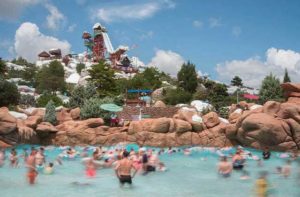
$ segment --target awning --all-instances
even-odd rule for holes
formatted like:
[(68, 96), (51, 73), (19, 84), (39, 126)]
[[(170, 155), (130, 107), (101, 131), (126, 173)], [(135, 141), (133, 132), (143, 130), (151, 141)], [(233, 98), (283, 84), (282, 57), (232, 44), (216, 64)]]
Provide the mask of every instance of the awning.
[(251, 100), (258, 100), (259, 98), (259, 96), (251, 94), (244, 94), (243, 97)]
[(153, 91), (151, 90), (146, 90), (148, 89), (143, 90), (137, 89), (130, 89), (126, 91), (129, 93), (150, 93)]

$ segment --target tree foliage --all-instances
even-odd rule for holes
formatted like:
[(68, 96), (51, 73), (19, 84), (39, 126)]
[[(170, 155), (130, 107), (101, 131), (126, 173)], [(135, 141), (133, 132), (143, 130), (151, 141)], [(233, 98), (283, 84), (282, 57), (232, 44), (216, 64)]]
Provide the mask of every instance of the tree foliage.
[(45, 107), (50, 100), (53, 102), (56, 107), (64, 105), (63, 104), (63, 102), (60, 98), (53, 94), (45, 93), (46, 94), (42, 94), (37, 100), (37, 106), (40, 107)]
[(17, 86), (13, 83), (7, 81), (3, 79), (0, 79), (0, 107), (5, 106), (13, 105), (17, 105), (20, 97), (20, 95), (18, 91)]
[(44, 120), (45, 122), (49, 122), (54, 125), (57, 123), (56, 115), (55, 106), (54, 102), (51, 100), (47, 103), (46, 107), (46, 111), (45, 113)]
[(97, 87), (98, 93), (100, 97), (111, 96), (116, 94), (116, 84), (114, 76), (115, 74), (114, 70), (110, 68), (110, 65), (103, 60), (100, 60), (98, 64), (92, 66), (92, 68), (88, 70), (90, 77), (90, 81)]
[(276, 76), (271, 73), (270, 75), (266, 76), (262, 82), (259, 94), (260, 98), (260, 101), (263, 103), (269, 100), (273, 100), (277, 101), (282, 99), (283, 98), (283, 94), (282, 90), (280, 86), (280, 80)]
[(235, 76), (231, 81), (231, 85), (234, 86), (242, 87), (243, 85), (242, 80), (239, 76)]
[(190, 102), (192, 98), (192, 94), (180, 88), (176, 88), (178, 89), (166, 89), (165, 95), (163, 100), (166, 104), (171, 105), (181, 104), (184, 103), (188, 103)]
[(197, 78), (197, 74), (195, 69), (195, 65), (189, 62), (188, 63), (184, 63), (181, 68), (177, 75), (178, 81), (178, 86), (182, 88), (186, 91), (190, 93), (194, 93), (195, 92), (198, 85)]
[(284, 76), (283, 83), (291, 82), (291, 80), (288, 73), (287, 69), (285, 67), (285, 72)]
[(97, 95), (96, 87), (91, 83), (88, 83), (86, 87), (82, 86), (78, 86), (74, 88), (74, 89), (71, 93), (70, 99), (69, 102), (69, 106), (73, 108), (80, 107), (84, 105), (85, 100), (96, 97)]
[(81, 63), (80, 63), (76, 65), (76, 70), (79, 75), (80, 75), (82, 70), (85, 69), (85, 64)]
[(6, 66), (5, 62), (1, 59), (0, 60), (0, 79), (5, 77), (4, 76), (4, 75), (7, 69)]
[(107, 103), (112, 103), (113, 101), (113, 99), (109, 97), (106, 97), (101, 99), (99, 98), (91, 98), (87, 100), (85, 100), (84, 104), (81, 109), (80, 115), (81, 119), (95, 118), (99, 118), (100, 117), (104, 119), (108, 119), (110, 113), (100, 108), (100, 105)]
[(63, 91), (65, 90), (65, 86), (64, 73), (65, 75), (64, 69), (61, 63), (55, 60), (56, 61), (52, 61), (48, 66), (44, 66), (38, 71), (37, 76), (37, 89), (39, 92), (48, 91), (52, 92), (59, 91)]
[(36, 102), (34, 96), (26, 94), (24, 95), (23, 93), (20, 97), (19, 104), (24, 105), (28, 107), (34, 107), (36, 106)]

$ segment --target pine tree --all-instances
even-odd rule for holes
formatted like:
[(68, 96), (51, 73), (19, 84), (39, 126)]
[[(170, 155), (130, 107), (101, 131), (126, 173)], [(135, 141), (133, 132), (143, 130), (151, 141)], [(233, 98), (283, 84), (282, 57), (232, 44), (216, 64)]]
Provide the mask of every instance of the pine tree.
[(110, 96), (116, 94), (116, 89), (115, 74), (114, 70), (111, 69), (109, 64), (108, 64), (103, 60), (102, 60), (97, 64), (92, 66), (92, 68), (88, 70), (90, 77), (90, 81), (97, 87), (98, 93), (100, 97)]
[(197, 74), (195, 69), (195, 65), (189, 62), (188, 63), (184, 63), (181, 68), (177, 75), (178, 81), (178, 86), (182, 88), (186, 91), (190, 93), (192, 93), (196, 92), (196, 89), (198, 85), (197, 78)]
[(242, 87), (243, 85), (242, 80), (239, 76), (235, 76), (231, 81), (231, 85), (234, 86)]
[(287, 69), (285, 67), (285, 72), (284, 76), (283, 83), (291, 82)]
[(47, 103), (46, 107), (46, 111), (45, 113), (44, 120), (45, 122), (49, 122), (54, 125), (57, 123), (56, 115), (55, 106), (54, 102), (51, 100)]
[(269, 100), (275, 100), (275, 101), (279, 100), (283, 98), (283, 94), (282, 90), (280, 86), (280, 81), (276, 76), (271, 73), (270, 75), (266, 76), (262, 82), (262, 83), (259, 94), (260, 95), (260, 99), (262, 102), (263, 103)]

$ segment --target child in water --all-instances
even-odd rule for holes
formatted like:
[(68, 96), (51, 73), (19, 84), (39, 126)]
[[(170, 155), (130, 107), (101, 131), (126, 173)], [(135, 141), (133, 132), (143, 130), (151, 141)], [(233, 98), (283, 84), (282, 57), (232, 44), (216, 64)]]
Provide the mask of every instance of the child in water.
[(256, 189), (256, 193), (257, 197), (267, 197), (268, 195), (268, 183), (266, 179), (267, 173), (265, 172), (261, 172), (260, 175), (260, 177), (256, 180), (255, 185)]
[(50, 162), (48, 165), (49, 166), (46, 166), (44, 170), (44, 174), (51, 175), (49, 174), (53, 174), (53, 168), (54, 164)]

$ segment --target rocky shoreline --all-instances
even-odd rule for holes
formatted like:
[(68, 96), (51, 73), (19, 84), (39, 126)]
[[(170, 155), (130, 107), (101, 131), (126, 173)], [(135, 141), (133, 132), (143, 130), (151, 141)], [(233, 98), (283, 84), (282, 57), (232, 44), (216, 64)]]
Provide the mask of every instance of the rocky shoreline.
[(171, 118), (166, 118), (146, 119), (139, 121), (133, 121), (122, 127), (109, 127), (104, 125), (103, 119), (99, 118), (93, 118), (85, 120), (79, 120), (80, 108), (70, 109), (63, 108), (57, 113), (58, 126), (54, 126), (47, 122), (42, 122), (45, 111), (40, 109), (35, 109), (32, 113), (27, 114), (28, 118), (24, 120), (13, 117), (5, 107), (0, 108), (0, 146), (9, 146), (21, 143), (25, 143), (49, 145), (111, 145), (123, 142), (130, 142), (142, 145), (161, 147), (191, 145), (223, 147), (237, 145), (241, 145), (260, 149), (267, 146), (274, 150), (284, 151), (300, 149), (300, 84), (292, 84), (290, 83), (282, 85), (287, 97), (287, 102), (281, 103), (273, 101), (268, 101), (262, 106), (244, 102), (231, 106), (228, 120), (220, 118), (214, 111), (200, 117), (196, 110), (182, 108)]

